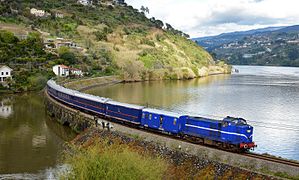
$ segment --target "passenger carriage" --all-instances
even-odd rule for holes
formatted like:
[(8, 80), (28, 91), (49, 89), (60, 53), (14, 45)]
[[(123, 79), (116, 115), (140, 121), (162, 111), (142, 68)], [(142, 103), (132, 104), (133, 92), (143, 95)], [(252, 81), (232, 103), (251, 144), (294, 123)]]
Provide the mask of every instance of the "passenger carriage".
[(154, 109), (149, 108), (145, 108), (144, 110), (143, 108), (142, 114), (141, 125), (145, 127), (170, 133), (175, 134), (179, 134), (181, 131), (182, 127), (184, 123), (184, 119), (179, 118), (182, 116), (180, 114), (171, 112)]
[(135, 124), (140, 125), (141, 118), (142, 114), (142, 109), (145, 107), (141, 106), (135, 105), (117, 102), (115, 101), (107, 101), (106, 104), (106, 116), (110, 118), (115, 119), (122, 121), (129, 122)]

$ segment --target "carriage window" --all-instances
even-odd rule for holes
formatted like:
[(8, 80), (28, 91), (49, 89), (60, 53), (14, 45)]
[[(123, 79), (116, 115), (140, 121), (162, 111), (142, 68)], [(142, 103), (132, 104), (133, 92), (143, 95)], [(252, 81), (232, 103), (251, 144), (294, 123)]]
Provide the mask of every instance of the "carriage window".
[(160, 125), (164, 124), (163, 123), (163, 118), (164, 117), (160, 116)]
[(120, 112), (120, 109), (118, 107), (118, 112)]
[(152, 114), (150, 114), (149, 117), (150, 121), (152, 118)]
[(173, 124), (174, 125), (176, 125), (177, 121), (177, 118), (175, 118)]
[(145, 114), (143, 112), (142, 116), (143, 120), (145, 118)]

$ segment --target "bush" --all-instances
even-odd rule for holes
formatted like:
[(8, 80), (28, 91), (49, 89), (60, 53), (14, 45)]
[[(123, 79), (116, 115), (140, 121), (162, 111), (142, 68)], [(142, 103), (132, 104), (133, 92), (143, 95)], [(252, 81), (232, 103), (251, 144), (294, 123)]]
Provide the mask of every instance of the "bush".
[(69, 174), (65, 174), (60, 178), (65, 179), (128, 179), (132, 180), (147, 179), (162, 179), (164, 173), (167, 167), (165, 162), (161, 159), (157, 157), (153, 157), (148, 154), (141, 155), (136, 151), (132, 149), (127, 145), (116, 143), (110, 145), (109, 141), (103, 141), (91, 146), (86, 149), (79, 149), (74, 147), (72, 150), (75, 154), (66, 154), (65, 162), (71, 166), (71, 171)]

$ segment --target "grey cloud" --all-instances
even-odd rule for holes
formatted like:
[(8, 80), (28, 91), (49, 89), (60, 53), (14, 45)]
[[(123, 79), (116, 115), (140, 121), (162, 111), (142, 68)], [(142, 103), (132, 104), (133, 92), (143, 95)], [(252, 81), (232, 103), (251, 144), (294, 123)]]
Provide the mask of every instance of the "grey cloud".
[(283, 21), (285, 19), (274, 18), (268, 17), (261, 15), (253, 14), (240, 8), (240, 9), (234, 8), (236, 9), (229, 9), (223, 12), (213, 12), (205, 21), (201, 21), (201, 24), (208, 25), (216, 25), (223, 24), (232, 23), (240, 25), (252, 25), (259, 24), (263, 25), (272, 24), (278, 23)]

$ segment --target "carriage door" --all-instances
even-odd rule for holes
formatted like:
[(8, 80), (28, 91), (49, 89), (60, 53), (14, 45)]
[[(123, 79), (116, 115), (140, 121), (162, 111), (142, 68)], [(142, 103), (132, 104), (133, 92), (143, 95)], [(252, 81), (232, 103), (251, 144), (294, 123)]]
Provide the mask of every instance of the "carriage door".
[(163, 129), (163, 123), (164, 119), (163, 116), (159, 116), (159, 128), (162, 129)]

